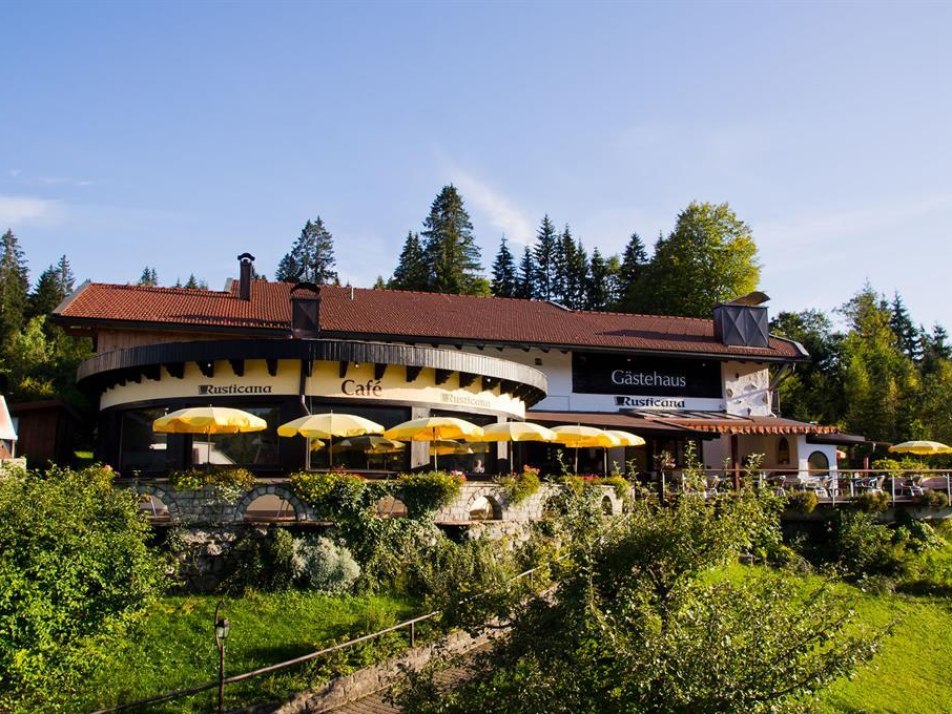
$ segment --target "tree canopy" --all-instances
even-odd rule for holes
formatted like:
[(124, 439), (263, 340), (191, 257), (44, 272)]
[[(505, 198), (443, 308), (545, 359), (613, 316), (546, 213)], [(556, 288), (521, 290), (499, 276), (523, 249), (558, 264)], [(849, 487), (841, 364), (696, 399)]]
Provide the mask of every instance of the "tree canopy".
[(430, 272), (430, 281), (427, 287), (429, 291), (456, 294), (480, 294), (486, 290), (485, 280), (481, 278), (480, 252), (475, 241), (471, 219), (464, 206), (462, 197), (451, 183), (444, 187), (433, 201), (429, 214), (424, 222), (423, 239), (423, 253)]
[(678, 217), (674, 230), (665, 238), (659, 238), (652, 258), (641, 281), (643, 288), (635, 295), (629, 294), (634, 310), (646, 313), (709, 317), (715, 305), (751, 292), (757, 288), (760, 273), (756, 247), (750, 227), (738, 218), (726, 203), (718, 204), (692, 202)]
[(338, 273), (334, 270), (335, 263), (333, 243), (333, 237), (325, 226), (321, 217), (317, 216), (314, 221), (308, 220), (290, 251), (282, 257), (275, 275), (275, 280), (295, 282), (300, 281), (309, 282), (319, 285), (339, 283)]

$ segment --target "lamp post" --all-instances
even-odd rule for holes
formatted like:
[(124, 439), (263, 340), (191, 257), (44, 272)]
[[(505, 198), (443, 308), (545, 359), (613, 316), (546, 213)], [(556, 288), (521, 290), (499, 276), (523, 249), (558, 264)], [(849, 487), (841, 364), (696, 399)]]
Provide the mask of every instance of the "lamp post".
[(215, 641), (219, 651), (219, 676), (218, 699), (218, 710), (219, 714), (224, 714), (224, 668), (225, 642), (228, 636), (230, 625), (228, 620), (219, 616), (220, 611), (223, 605), (223, 601), (219, 601), (216, 607), (214, 618), (214, 625)]

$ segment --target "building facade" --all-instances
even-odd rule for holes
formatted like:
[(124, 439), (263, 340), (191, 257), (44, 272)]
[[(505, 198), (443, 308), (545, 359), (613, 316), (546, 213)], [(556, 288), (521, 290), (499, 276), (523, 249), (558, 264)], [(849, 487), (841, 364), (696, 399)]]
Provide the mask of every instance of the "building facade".
[[(79, 368), (78, 380), (100, 397), (99, 456), (125, 475), (159, 473), (204, 461), (245, 465), (263, 475), (285, 473), (309, 461), (304, 439), (278, 439), (276, 426), (306, 413), (337, 411), (359, 414), (386, 425), (433, 414), (457, 415), (479, 423), (524, 419), (549, 424), (579, 423), (634, 432), (646, 438), (648, 447), (583, 453), (580, 470), (602, 470), (607, 462), (631, 462), (640, 472), (650, 472), (662, 451), (680, 459), (687, 442), (696, 441), (703, 463), (713, 468), (739, 463), (750, 453), (764, 454), (764, 467), (782, 469), (835, 468), (836, 429), (777, 417), (773, 397), (778, 383), (809, 356), (799, 344), (767, 334), (767, 309), (755, 299), (717, 306), (711, 320), (572, 311), (549, 302), (324, 286), (319, 288), (251, 279), (251, 255), (241, 255), (241, 276), (221, 291), (85, 283), (56, 310), (53, 318), (72, 333), (92, 336), (96, 354)], [(239, 406), (267, 419), (269, 430), (256, 434), (212, 437), (152, 434), (151, 421), (171, 409), (209, 404)], [(312, 453), (311, 464), (394, 470), (426, 466), (432, 454), (425, 443), (394, 453), (348, 453), (330, 445)], [(485, 462), (489, 473), (510, 465), (507, 444), (493, 445), (486, 454), (449, 454), (440, 465), (471, 466), (475, 459)], [(519, 444), (515, 460), (555, 468), (556, 446)]]

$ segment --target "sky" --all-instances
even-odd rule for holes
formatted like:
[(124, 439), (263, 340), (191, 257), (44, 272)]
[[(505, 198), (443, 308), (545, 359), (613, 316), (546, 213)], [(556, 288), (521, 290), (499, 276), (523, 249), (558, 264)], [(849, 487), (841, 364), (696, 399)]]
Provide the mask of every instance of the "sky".
[(392, 273), (408, 230), (419, 231), (435, 196), (449, 182), (459, 189), (472, 219), (487, 275), (503, 234), (519, 255), (545, 215), (603, 254), (620, 253), (634, 231), (651, 247), (691, 201), (726, 202), (753, 229), (770, 310), (835, 310), (867, 283), (890, 298), (898, 290), (917, 324), (952, 326), (952, 76), (952, 3), (635, 2), (180, 2), (0, 2), (4, 53), (0, 77), (0, 229), (15, 231), (34, 278), (66, 253), (78, 280), (134, 283), (148, 264), (166, 286), (194, 275), (216, 290), (237, 273), (237, 254), (251, 252), (258, 271), (271, 276), (307, 220), (320, 215), (333, 235), (341, 280), (363, 288)]

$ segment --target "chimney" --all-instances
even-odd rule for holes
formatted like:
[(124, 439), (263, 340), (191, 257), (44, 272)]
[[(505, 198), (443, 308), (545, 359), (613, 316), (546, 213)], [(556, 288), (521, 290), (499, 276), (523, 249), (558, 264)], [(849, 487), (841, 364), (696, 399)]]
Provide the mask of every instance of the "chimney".
[(319, 337), (320, 331), (319, 319), (320, 315), (320, 289), (312, 283), (302, 282), (296, 284), (291, 290), (291, 329), (293, 337), (297, 339), (311, 339)]
[(715, 338), (725, 345), (732, 346), (767, 347), (769, 343), (767, 309), (763, 304), (769, 299), (764, 293), (754, 292), (729, 302), (717, 305), (714, 309), (714, 328)]
[(240, 263), (239, 295), (240, 299), (250, 301), (251, 297), (251, 284), (252, 280), (254, 256), (247, 252), (237, 256)]

